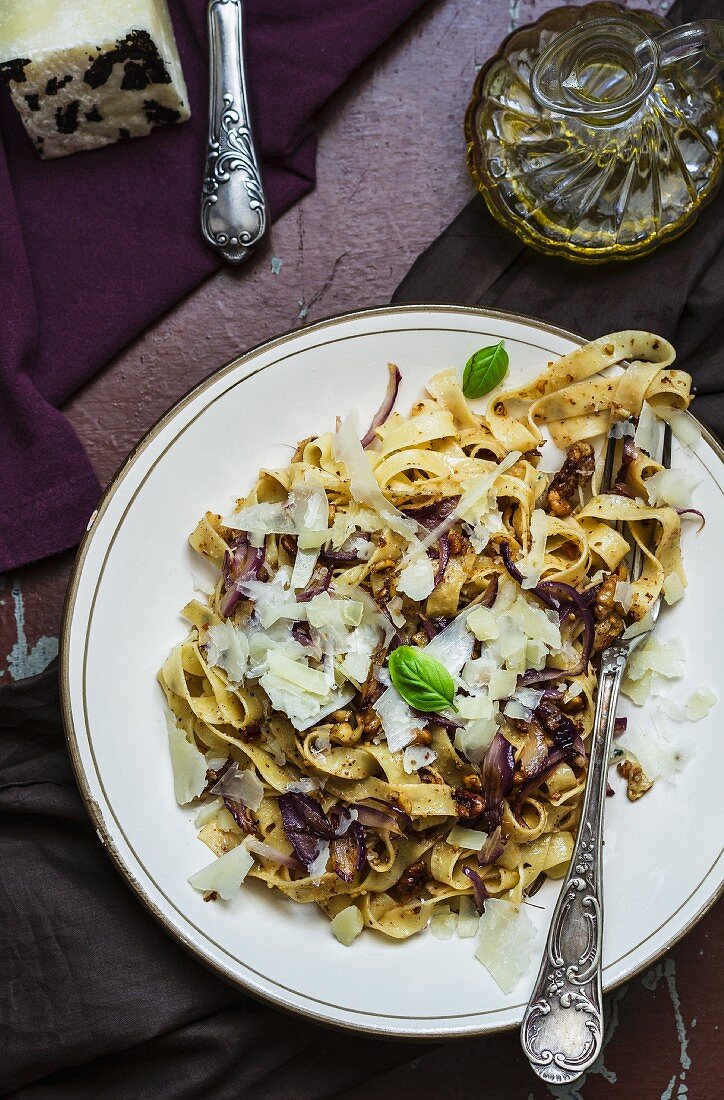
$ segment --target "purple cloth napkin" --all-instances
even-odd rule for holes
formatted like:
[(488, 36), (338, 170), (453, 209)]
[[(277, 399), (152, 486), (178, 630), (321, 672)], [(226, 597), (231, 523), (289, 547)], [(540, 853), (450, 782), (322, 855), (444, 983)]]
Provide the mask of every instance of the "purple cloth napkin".
[[(160, 129), (147, 138), (43, 163), (37, 156), (4, 89), (0, 99), (0, 456), (3, 462), (0, 495), (0, 573), (65, 549), (79, 542), (100, 493), (99, 483), (74, 431), (57, 407), (132, 339), (219, 266), (199, 236), (199, 202), (207, 124), (206, 0), (169, 0), (193, 114), (189, 123)], [(247, 50), (252, 100), (272, 217), (277, 217), (314, 186), (316, 143), (312, 116), (351, 72), (425, 1), (416, 0), (250, 0), (247, 4)]]

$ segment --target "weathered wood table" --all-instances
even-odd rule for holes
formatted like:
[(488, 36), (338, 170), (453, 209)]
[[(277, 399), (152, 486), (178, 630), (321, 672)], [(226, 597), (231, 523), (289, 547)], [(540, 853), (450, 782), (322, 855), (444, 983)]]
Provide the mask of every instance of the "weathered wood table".
[[(354, 76), (321, 117), (317, 188), (273, 227), (267, 248), (246, 269), (221, 271), (164, 317), (73, 398), (65, 410), (88, 451), (103, 485), (149, 426), (192, 385), (233, 356), (281, 332), (342, 311), (386, 302), (418, 253), (432, 241), (473, 194), (464, 163), (462, 119), (476, 71), (510, 30), (556, 5), (550, 0), (440, 0), (430, 5)], [(547, 1089), (536, 1079), (521, 1056), (516, 1033), (434, 1047), (413, 1062), (405, 1061), (374, 1083), (375, 1099), (456, 1095), (464, 1066), (486, 1100), (531, 1100), (549, 1096), (595, 1100), (612, 1095), (631, 1100), (717, 1100), (724, 1093), (717, 1014), (724, 970), (717, 947), (722, 928), (721, 911), (714, 911), (654, 967), (614, 992), (609, 999), (606, 1045), (602, 1056), (574, 1090)], [(41, 672), (57, 651), (63, 596), (74, 556), (70, 552), (0, 578), (0, 683)], [(668, 0), (638, 0), (636, 6), (664, 12)]]

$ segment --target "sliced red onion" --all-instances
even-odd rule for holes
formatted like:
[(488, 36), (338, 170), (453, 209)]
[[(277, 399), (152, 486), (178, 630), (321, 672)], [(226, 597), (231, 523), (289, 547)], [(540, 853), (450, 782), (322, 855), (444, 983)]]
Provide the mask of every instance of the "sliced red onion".
[(450, 544), (447, 534), (442, 534), (437, 544), (438, 550), (438, 562), (436, 571), (434, 576), (433, 587), (437, 587), (441, 580), (442, 580), (450, 558)]
[(363, 447), (367, 447), (375, 438), (375, 429), (384, 423), (392, 411), (397, 395), (401, 378), (400, 372), (396, 365), (388, 362), (389, 376), (386, 393), (383, 402), (373, 418), (369, 428), (360, 442)]
[(226, 808), (242, 831), (247, 834), (253, 834), (255, 831), (255, 826), (248, 809), (240, 803), (226, 795), (223, 799)]
[(419, 620), (427, 636), (430, 641), (437, 636), (438, 631), (432, 621), (422, 614), (419, 614)]
[(364, 841), (364, 832), (358, 820), (352, 822), (342, 836), (336, 838), (331, 842), (330, 851), (333, 861), (334, 871), (343, 882), (351, 882), (359, 871), (364, 867), (366, 860), (366, 851)]
[(345, 541), (337, 550), (331, 549), (323, 550), (321, 556), (327, 561), (341, 564), (361, 561), (358, 550), (348, 544), (357, 539), (370, 539), (371, 536), (369, 532), (359, 532), (361, 533), (351, 535)]
[(575, 755), (583, 757), (585, 759), (588, 755), (582, 738), (579, 733), (573, 741), (572, 751)]
[(355, 803), (352, 808), (356, 810), (358, 815), (357, 819), (361, 824), (388, 831), (393, 835), (401, 836), (411, 823), (408, 815), (391, 804), (380, 799), (369, 799), (380, 804), (380, 809), (361, 803)]
[(318, 802), (309, 795), (290, 792), (279, 796), (278, 802), (284, 830), (300, 861), (308, 868), (314, 861), (319, 853), (319, 840), (334, 840), (334, 830), (329, 820)]
[(328, 567), (324, 567), (316, 572), (308, 586), (297, 593), (296, 598), (297, 602), (308, 602), (315, 596), (324, 592), (329, 588), (332, 578), (332, 571)]
[(525, 778), (531, 778), (539, 772), (548, 755), (548, 751), (542, 730), (536, 721), (529, 721), (528, 730), (519, 761), (520, 768)]
[(464, 865), (462, 869), (471, 882), (473, 887), (473, 896), (477, 910), (482, 915), (485, 910), (485, 903), (489, 897), (489, 893), (480, 876), (474, 869)]
[(517, 790), (515, 796), (516, 804), (536, 791), (545, 781), (560, 763), (567, 759), (569, 754), (563, 750), (559, 749), (555, 749), (550, 751), (547, 758), (543, 763), (539, 772)]
[(310, 627), (307, 622), (294, 622), (291, 629), (292, 636), (298, 643), (307, 647), (316, 647), (311, 635)]
[(514, 758), (512, 746), (499, 731), (489, 746), (484, 757), (481, 769), (482, 792), (486, 805), (484, 820), (487, 827), (491, 833), (501, 822), (503, 798), (509, 793), (513, 784)]
[(699, 510), (692, 508), (675, 508), (676, 511), (679, 516), (690, 515), (696, 515), (700, 521), (697, 533), (698, 533), (704, 528), (706, 521), (704, 514)]
[(606, 787), (606, 797), (614, 797), (615, 793), (614, 789), (607, 780)]
[(247, 838), (244, 843), (248, 849), (257, 856), (274, 861), (293, 870), (302, 870), (302, 865), (294, 856), (288, 855), (276, 848), (254, 838)]
[(505, 843), (502, 837), (502, 829), (499, 825), (488, 837), (483, 847), (478, 854), (478, 863), (482, 866), (486, 866), (494, 863), (504, 851)]
[(415, 716), (441, 726), (450, 731), (454, 731), (463, 727), (464, 723), (441, 714), (433, 712), (422, 712), (414, 708), (410, 708)]
[(432, 531), (451, 515), (459, 502), (460, 497), (447, 497), (431, 504), (416, 508), (405, 508), (401, 509), (406, 516), (413, 519), (428, 531)]
[(479, 606), (490, 608), (493, 606), (497, 597), (499, 582), (498, 574), (494, 574), (491, 578), (485, 593), (479, 602)]
[(265, 559), (265, 544), (260, 547), (251, 547), (246, 534), (242, 533), (233, 542), (224, 557), (223, 572), (226, 593), (220, 604), (220, 611), (226, 618), (230, 615), (242, 597), (242, 585), (250, 579), (256, 579)]
[(614, 736), (622, 735), (626, 730), (628, 721), (626, 717), (616, 717), (614, 725)]

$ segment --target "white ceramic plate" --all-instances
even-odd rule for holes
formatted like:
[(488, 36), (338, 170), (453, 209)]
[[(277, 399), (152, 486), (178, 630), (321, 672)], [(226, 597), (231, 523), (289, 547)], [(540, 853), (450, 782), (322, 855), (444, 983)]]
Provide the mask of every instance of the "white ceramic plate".
[[(388, 359), (398, 363), (404, 377), (397, 407), (405, 412), (429, 376), (446, 365), (463, 364), (473, 351), (504, 336), (511, 360), (510, 384), (530, 375), (583, 341), (541, 323), (494, 312), (454, 307), (403, 307), (367, 311), (325, 321), (267, 343), (224, 367), (192, 391), (155, 426), (116, 475), (83, 542), (69, 591), (63, 633), (62, 685), (68, 740), (80, 786), (101, 840), (132, 887), (169, 932), (219, 973), (276, 1005), (328, 1023), (386, 1035), (444, 1037), (488, 1032), (517, 1025), (537, 971), (537, 956), (512, 994), (505, 996), (474, 957), (474, 940), (439, 941), (426, 932), (400, 945), (367, 932), (349, 949), (338, 944), (317, 907), (295, 905), (257, 883), (246, 884), (232, 903), (205, 904), (186, 879), (211, 859), (192, 827), (193, 813), (175, 805), (157, 668), (186, 630), (178, 611), (194, 594), (187, 537), (206, 508), (226, 513), (232, 500), (249, 490), (259, 466), (285, 465), (296, 440), (333, 427), (335, 416), (357, 405), (362, 422), (372, 416), (386, 387)], [(647, 965), (680, 937), (712, 903), (723, 881), (719, 845), (723, 830), (718, 735), (724, 708), (721, 703), (703, 722), (682, 726), (676, 735), (690, 758), (673, 785), (661, 780), (639, 804), (629, 804), (620, 785), (607, 804), (606, 832), (604, 981), (608, 989)], [(695, 494), (708, 522), (699, 536), (689, 524), (683, 548), (690, 585), (685, 600), (662, 614), (657, 634), (684, 637), (689, 657), (682, 693), (719, 681), (724, 600), (719, 563), (724, 538), (723, 463), (712, 441), (703, 440), (694, 456), (675, 446), (674, 464), (691, 468), (702, 481)], [(541, 946), (558, 887), (548, 882), (529, 909)]]

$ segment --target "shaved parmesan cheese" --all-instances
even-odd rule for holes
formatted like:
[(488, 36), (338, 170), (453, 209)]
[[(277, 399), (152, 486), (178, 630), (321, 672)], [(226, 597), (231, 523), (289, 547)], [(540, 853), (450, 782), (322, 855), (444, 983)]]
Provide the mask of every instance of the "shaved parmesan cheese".
[(635, 592), (635, 588), (631, 583), (623, 581), (617, 581), (614, 590), (614, 601), (621, 605), (622, 609), (626, 613), (630, 610), (633, 600)]
[(522, 705), (514, 699), (510, 699), (506, 705), (503, 712), (505, 716), (514, 719), (530, 722), (533, 717), (533, 710)]
[(424, 652), (442, 663), (453, 676), (457, 676), (472, 654), (474, 643), (473, 635), (467, 630), (467, 612), (462, 612), (424, 647)]
[(361, 912), (355, 905), (350, 905), (335, 916), (330, 923), (331, 930), (337, 940), (345, 946), (349, 947), (363, 930), (364, 922)]
[(464, 848), (475, 851), (481, 851), (486, 842), (488, 837), (488, 833), (478, 830), (471, 829), (457, 824), (451, 831), (447, 838), (447, 843), (457, 847)]
[(312, 577), (315, 565), (319, 556), (319, 548), (307, 549), (298, 548), (296, 555), (294, 565), (291, 577), (290, 586), (293, 590), (303, 589), (307, 586)]
[(437, 753), (428, 746), (411, 745), (405, 748), (403, 755), (403, 768), (406, 773), (411, 774), (419, 771), (421, 767), (426, 767), (433, 763), (437, 757)]
[(552, 650), (559, 650), (561, 645), (560, 622), (555, 612), (533, 605), (522, 595), (520, 595), (508, 613), (511, 618), (518, 623), (523, 631), (531, 641), (541, 641)]
[(516, 672), (503, 669), (497, 669), (491, 674), (489, 688), (490, 698), (494, 700), (506, 699), (514, 694), (516, 687), (518, 674)]
[(239, 511), (222, 519), (223, 525), (232, 530), (241, 530), (263, 536), (270, 533), (283, 534), (295, 534), (294, 516), (287, 502), (264, 502), (246, 506)]
[(458, 914), (451, 911), (450, 905), (436, 905), (429, 925), (430, 931), (435, 938), (445, 940), (451, 939), (456, 930), (458, 922)]
[(489, 641), (498, 638), (499, 634), (499, 626), (492, 608), (478, 606), (473, 609), (468, 616), (467, 621), (467, 626), (479, 641)]
[(417, 525), (402, 514), (384, 495), (377, 482), (368, 457), (361, 445), (353, 415), (349, 414), (342, 423), (334, 436), (333, 453), (335, 458), (344, 464), (350, 483), (350, 494), (354, 499), (367, 506), (380, 515), (388, 527), (411, 542), (417, 542)]
[(425, 721), (417, 716), (413, 715), (412, 711), (394, 687), (390, 686), (373, 706), (380, 719), (390, 751), (394, 752), (401, 751), (415, 739), (417, 730), (425, 725)]
[(643, 706), (648, 699), (651, 692), (652, 682), (652, 677), (650, 672), (637, 680), (633, 680), (624, 675), (621, 687), (621, 691), (638, 706)]
[(286, 784), (286, 793), (311, 793), (319, 788), (319, 783), (316, 779), (304, 777)]
[(254, 609), (262, 627), (267, 629), (281, 619), (296, 621), (304, 621), (307, 617), (307, 606), (296, 602), (296, 595), (289, 587), (291, 572), (287, 567), (281, 566), (270, 582), (248, 580), (239, 584), (240, 591), (254, 603)]
[(634, 638), (653, 629), (654, 625), (650, 611), (643, 618), (629, 625), (624, 631), (622, 635), (622, 639), (626, 640)]
[(650, 503), (656, 506), (661, 505), (669, 505), (676, 508), (688, 508), (691, 504), (691, 495), (694, 489), (700, 484), (700, 480), (686, 471), (672, 468), (659, 471), (646, 480), (645, 485)]
[(222, 809), (224, 804), (222, 798), (216, 798), (205, 804), (198, 812), (194, 820), (194, 827), (200, 829), (211, 821), (215, 819), (220, 809)]
[(535, 930), (527, 914), (510, 903), (501, 899), (491, 898), (485, 902), (485, 911), (479, 922), (479, 945), (476, 951), (476, 957), (486, 968), (504, 993), (510, 993), (528, 968), (533, 953), (532, 949), (535, 938)]
[(670, 606), (682, 599), (685, 591), (684, 586), (678, 574), (673, 573), (665, 578), (662, 588), (663, 595), (666, 603)]
[(206, 785), (206, 775), (207, 767), (204, 755), (192, 744), (188, 741), (185, 731), (177, 726), (174, 716), (167, 711), (166, 718), (171, 761), (173, 771), (174, 793), (177, 801), (181, 806), (191, 801), (202, 793)]
[(319, 850), (314, 860), (309, 864), (308, 869), (309, 876), (313, 879), (319, 879), (326, 872), (330, 851), (330, 842), (325, 840), (320, 840), (319, 845)]
[(351, 631), (345, 644), (346, 652), (340, 666), (340, 671), (358, 684), (362, 684), (367, 678), (371, 664), (372, 656), (380, 640), (380, 630), (375, 626), (366, 622)]
[(662, 410), (660, 415), (662, 419), (666, 420), (670, 425), (673, 433), (676, 437), (687, 449), (695, 451), (701, 438), (701, 428), (691, 415), (682, 410)]
[(433, 591), (435, 571), (431, 559), (425, 553), (415, 555), (401, 571), (396, 588), (417, 602), (423, 602)]
[(472, 898), (466, 895), (460, 897), (459, 908), (459, 914), (457, 931), (460, 938), (472, 938), (477, 934), (479, 923), (479, 917)]
[(660, 454), (662, 435), (662, 424), (649, 403), (644, 401), (634, 436), (634, 442), (637, 447), (646, 451), (649, 456), (655, 459)]
[(498, 726), (496, 719), (492, 718), (475, 720), (465, 727), (456, 729), (454, 743), (456, 749), (463, 754), (472, 762), (478, 764), (482, 761), (489, 746), (497, 732)]
[(455, 699), (457, 714), (462, 720), (476, 720), (482, 718), (489, 718), (493, 717), (496, 710), (493, 702), (485, 692), (474, 696), (457, 695)]
[(543, 690), (538, 690), (531, 688), (522, 688), (514, 693), (513, 699), (523, 706), (531, 710), (535, 710), (538, 706), (544, 694)]
[(646, 672), (653, 672), (668, 679), (677, 678), (683, 674), (684, 651), (682, 641), (678, 638), (674, 638), (667, 642), (663, 642), (652, 635), (644, 644), (639, 646), (631, 655), (628, 661), (626, 672), (628, 678), (634, 680), (640, 679)]
[(230, 681), (237, 683), (243, 679), (247, 665), (249, 653), (249, 643), (245, 634), (229, 622), (223, 622), (209, 627), (208, 631), (207, 654), (207, 661), (210, 666), (218, 666), (226, 673)]
[(222, 776), (212, 789), (212, 793), (230, 798), (255, 811), (259, 809), (264, 797), (264, 785), (253, 770), (247, 768), (241, 770), (236, 762)]
[(329, 687), (327, 679), (322, 671), (310, 667), (301, 660), (292, 660), (276, 650), (271, 650), (268, 655), (269, 668), (270, 672), (307, 692), (320, 696), (327, 696), (329, 692)]
[(196, 889), (202, 892), (216, 892), (223, 899), (229, 901), (236, 895), (248, 872), (253, 865), (254, 860), (245, 845), (241, 843), (230, 851), (217, 858), (214, 862), (192, 875), (188, 881)]
[(524, 579), (521, 585), (523, 589), (532, 589), (539, 583), (544, 563), (548, 528), (548, 516), (542, 508), (535, 508), (532, 513), (530, 522), (531, 544), (527, 557), (523, 561), (518, 563), (518, 568)]
[(630, 726), (618, 740), (619, 745), (633, 754), (650, 780), (661, 778), (670, 779), (682, 769), (686, 756), (682, 750), (662, 728), (653, 727), (649, 730), (637, 723)]
[(685, 705), (686, 717), (693, 721), (698, 721), (706, 716), (718, 700), (716, 695), (710, 688), (699, 688), (692, 693), (687, 700)]
[(298, 549), (302, 550), (317, 549), (329, 538), (328, 518), (329, 514), (329, 506), (324, 486), (319, 477), (311, 471), (307, 471), (304, 482), (296, 485), (290, 494), (289, 501), (294, 518)]
[(398, 596), (396, 596), (387, 603), (387, 610), (394, 625), (399, 628), (405, 625), (406, 619), (402, 612), (403, 606), (403, 600)]

